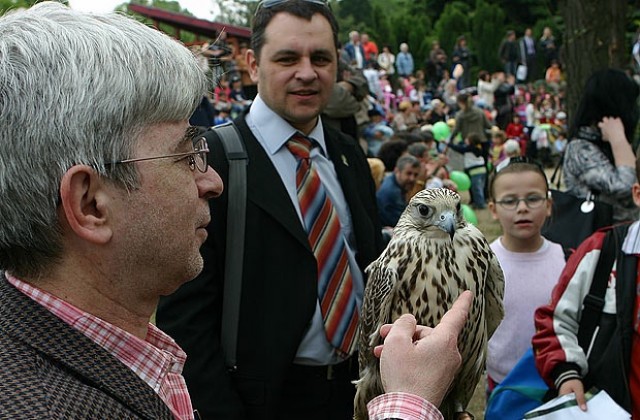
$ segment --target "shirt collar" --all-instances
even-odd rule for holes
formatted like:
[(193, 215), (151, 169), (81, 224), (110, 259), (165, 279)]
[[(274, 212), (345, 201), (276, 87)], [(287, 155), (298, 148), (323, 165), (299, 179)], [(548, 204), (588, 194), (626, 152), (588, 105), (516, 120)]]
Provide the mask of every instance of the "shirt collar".
[[(249, 113), (250, 125), (252, 125), (264, 140), (263, 143), (268, 153), (272, 155), (278, 152), (292, 136), (298, 132), (294, 127), (270, 108), (261, 98), (259, 93), (252, 103)], [(320, 148), (324, 156), (328, 156), (326, 148), (322, 119), (318, 117), (318, 123), (307, 137), (314, 140)]]
[(622, 247), (622, 251), (626, 254), (631, 255), (640, 255), (640, 221), (635, 221), (629, 228)]
[(158, 392), (166, 374), (170, 372), (181, 375), (187, 355), (172, 338), (152, 324), (148, 325), (147, 335), (144, 341), (124, 330), (76, 307), (70, 303), (56, 296), (29, 283), (23, 281), (5, 272), (6, 280), (21, 292), (103, 348), (137, 374), (141, 379)]

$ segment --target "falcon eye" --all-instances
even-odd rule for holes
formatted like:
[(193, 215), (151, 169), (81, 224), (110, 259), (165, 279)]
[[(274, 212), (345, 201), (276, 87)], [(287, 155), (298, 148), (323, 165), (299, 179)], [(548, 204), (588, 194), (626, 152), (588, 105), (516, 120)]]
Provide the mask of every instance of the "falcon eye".
[(427, 216), (429, 213), (429, 208), (427, 205), (421, 204), (419, 206), (418, 204), (418, 209), (419, 213), (423, 216)]

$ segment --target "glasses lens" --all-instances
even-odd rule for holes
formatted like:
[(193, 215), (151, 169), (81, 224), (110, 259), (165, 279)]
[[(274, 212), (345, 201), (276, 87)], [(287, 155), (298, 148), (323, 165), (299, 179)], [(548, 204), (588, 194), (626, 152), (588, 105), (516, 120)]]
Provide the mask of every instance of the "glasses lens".
[(507, 210), (516, 210), (520, 202), (522, 200), (529, 209), (534, 209), (540, 207), (543, 202), (545, 201), (545, 197), (537, 196), (531, 196), (524, 198), (509, 198), (502, 200), (497, 203)]
[(194, 151), (198, 153), (194, 157), (196, 167), (202, 172), (206, 172), (208, 164), (207, 161), (208, 146), (205, 138), (201, 137), (194, 145)]
[(502, 200), (497, 204), (499, 204), (504, 208), (508, 210), (513, 210), (518, 207), (517, 206), (519, 202), (519, 200), (514, 198), (510, 198)]
[(530, 209), (534, 209), (540, 207), (540, 206), (545, 200), (545, 198), (540, 196), (530, 196), (532, 197), (527, 197), (525, 200), (526, 204)]

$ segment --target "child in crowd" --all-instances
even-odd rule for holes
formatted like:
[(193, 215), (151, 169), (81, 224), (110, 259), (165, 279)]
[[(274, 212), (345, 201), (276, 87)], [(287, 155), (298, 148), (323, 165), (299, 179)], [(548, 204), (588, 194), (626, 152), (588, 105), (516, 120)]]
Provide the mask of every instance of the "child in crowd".
[(540, 166), (524, 158), (512, 158), (508, 165), (493, 174), (489, 186), (489, 209), (494, 219), (498, 220), (502, 229), (502, 235), (491, 244), (503, 270), (505, 278), (504, 304), (505, 314), (503, 321), (488, 342), (487, 374), (489, 392), (501, 382), (531, 345), (531, 339), (535, 332), (533, 318), (534, 310), (542, 304), (546, 304), (565, 264), (564, 254), (561, 246), (545, 239), (541, 234), (541, 228), (546, 218), (550, 216), (552, 207), (546, 175)]
[(526, 144), (527, 140), (526, 136), (524, 132), (524, 126), (521, 119), (520, 115), (514, 113), (512, 117), (512, 121), (508, 124), (505, 130), (506, 137), (509, 139), (517, 139), (520, 143), (520, 147), (523, 152), (526, 152)]
[(231, 91), (229, 84), (229, 82), (225, 76), (219, 80), (219, 84), (215, 86), (214, 93), (214, 100), (213, 102), (215, 110), (219, 111), (223, 108), (231, 107), (230, 97)]
[(504, 146), (506, 139), (506, 134), (502, 130), (496, 129), (498, 130), (492, 130), (492, 143), (490, 151), (490, 161), (494, 168), (507, 157), (504, 150)]
[(496, 172), (500, 171), (502, 169), (509, 164), (512, 158), (517, 158), (523, 155), (520, 147), (520, 143), (514, 139), (508, 139), (505, 143), (503, 148), (505, 155), (505, 159), (500, 162), (495, 168)]
[(473, 207), (477, 209), (486, 209), (485, 188), (487, 173), (487, 164), (489, 143), (483, 140), (482, 136), (477, 133), (471, 133), (465, 139), (463, 144), (455, 144), (451, 142), (447, 145), (452, 149), (463, 154), (465, 172), (469, 175), (471, 182), (471, 186), (470, 193)]
[(554, 142), (554, 147), (556, 154), (561, 155), (564, 153), (568, 140), (566, 131), (562, 130), (560, 131), (559, 131), (557, 136)]
[(217, 115), (214, 118), (214, 126), (220, 125), (228, 122), (232, 121), (231, 115), (231, 109), (230, 105), (225, 107), (221, 107), (218, 111)]

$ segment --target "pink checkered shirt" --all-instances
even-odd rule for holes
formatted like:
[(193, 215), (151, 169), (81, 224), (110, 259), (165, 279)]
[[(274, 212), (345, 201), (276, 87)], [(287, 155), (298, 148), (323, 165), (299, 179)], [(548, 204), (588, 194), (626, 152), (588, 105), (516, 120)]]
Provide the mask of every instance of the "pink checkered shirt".
[(184, 378), (181, 374), (186, 360), (186, 355), (173, 339), (150, 323), (145, 341), (99, 318), (84, 312), (61, 299), (5, 273), (8, 281), (23, 293), (47, 309), (62, 320), (102, 347), (128, 367), (155, 391), (171, 410), (177, 420), (191, 420), (195, 417)]
[(443, 420), (443, 417), (439, 410), (432, 404), (420, 397), (412, 394), (397, 392), (393, 392), (378, 396), (368, 403), (368, 411), (370, 420), (398, 419), (403, 420)]

